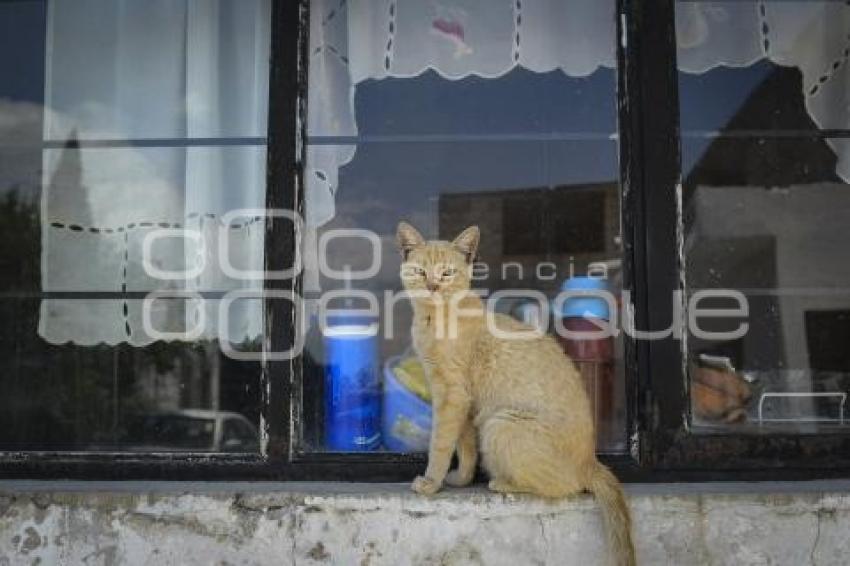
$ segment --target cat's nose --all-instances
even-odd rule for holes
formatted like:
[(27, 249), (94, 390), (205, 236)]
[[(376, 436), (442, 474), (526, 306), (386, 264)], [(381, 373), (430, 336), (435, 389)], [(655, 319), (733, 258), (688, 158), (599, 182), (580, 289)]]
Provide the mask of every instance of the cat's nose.
[(426, 287), (428, 291), (433, 292), (437, 290), (439, 285), (435, 282), (430, 282), (430, 281), (426, 283)]

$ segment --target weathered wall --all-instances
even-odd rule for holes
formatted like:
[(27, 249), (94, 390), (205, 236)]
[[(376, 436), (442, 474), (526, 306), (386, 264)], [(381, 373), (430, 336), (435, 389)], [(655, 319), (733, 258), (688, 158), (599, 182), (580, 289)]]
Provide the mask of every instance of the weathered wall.
[[(315, 484), (155, 484), (0, 482), (0, 565), (27, 564), (337, 564), (349, 565), (458, 564), (580, 564), (586, 566), (605, 563), (600, 516), (594, 501), (585, 497), (557, 503), (491, 494), (480, 489), (447, 491), (432, 499), (418, 497), (399, 485)], [(850, 494), (846, 484), (743, 485), (629, 486), (636, 535), (640, 564), (738, 564), (850, 564)]]

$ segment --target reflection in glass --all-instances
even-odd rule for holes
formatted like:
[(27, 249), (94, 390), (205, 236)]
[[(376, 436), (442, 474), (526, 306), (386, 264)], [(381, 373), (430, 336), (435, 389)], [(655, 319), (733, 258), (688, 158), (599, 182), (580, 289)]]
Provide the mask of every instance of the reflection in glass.
[[(696, 2), (677, 5), (681, 109), (686, 283), (690, 296), (702, 289), (736, 289), (745, 295), (749, 309), (747, 334), (733, 339), (688, 338), (693, 423), (701, 430), (721, 428), (757, 432), (777, 431), (814, 432), (845, 426), (845, 404), (850, 385), (850, 361), (845, 354), (850, 322), (850, 270), (843, 258), (850, 207), (847, 134), (849, 130), (846, 36), (850, 7), (834, 2)], [(732, 330), (741, 323), (741, 318), (702, 320), (701, 328), (715, 332)], [(734, 308), (731, 300), (705, 301), (703, 307)]]
[[(491, 294), (501, 290), (534, 291), (552, 301), (566, 281), (586, 274), (591, 263), (604, 266), (604, 286), (617, 295), (622, 285), (617, 149), (614, 3), (561, 2), (521, 4), (523, 15), (483, 5), (446, 13), (427, 4), (412, 6), (390, 23), (370, 6), (335, 8), (337, 4), (316, 0), (311, 3), (311, 48), (305, 200), (306, 234), (304, 288), (309, 297), (318, 299), (331, 291), (365, 292), (377, 298), (377, 315), (346, 322), (344, 333), (334, 326), (322, 331), (313, 316), (304, 357), (302, 441), (308, 450), (421, 452), (427, 449), (431, 423), (430, 392), (424, 370), (412, 354), (410, 340), (411, 308), (405, 299), (384, 300), (401, 290), (395, 234), (399, 220), (411, 222), (429, 239), (451, 240), (473, 223), (481, 229), (480, 261), (473, 287)], [(596, 410), (599, 451), (620, 452), (626, 448), (622, 341), (614, 341), (601, 357), (579, 362)], [(543, 317), (532, 300), (518, 296), (496, 302), (495, 310), (554, 329), (553, 319)], [(378, 237), (379, 248), (362, 238), (334, 238), (337, 230), (362, 229)], [(331, 308), (362, 310), (368, 303), (362, 296), (336, 299)], [(380, 34), (365, 34), (364, 21), (386, 23), (393, 40), (388, 46)], [(374, 262), (377, 272), (358, 278)], [(343, 275), (330, 278), (327, 267)], [(381, 384), (376, 401), (373, 384)]]
[[(240, 270), (252, 270), (263, 264), (263, 218), (249, 211), (226, 225), (222, 218), (234, 210), (264, 208), (265, 149), (270, 1), (266, 0), (140, 3), (128, 0), (52, 0), (0, 4), (0, 72), (6, 79), (0, 85), (0, 245), (0, 287), (4, 293), (0, 335), (0, 449), (49, 450), (258, 452), (259, 363), (236, 361), (222, 353), (222, 339), (239, 351), (257, 351), (263, 330), (260, 301), (243, 301), (231, 310), (227, 325), (218, 324), (218, 305), (229, 290), (260, 289), (263, 282), (233, 276), (222, 269), (217, 243), (222, 233), (230, 239), (230, 263)], [(189, 271), (200, 264), (197, 274), (169, 279), (155, 273)], [(166, 229), (174, 234), (146, 248), (148, 237)], [(145, 299), (153, 290), (166, 294), (146, 307)]]

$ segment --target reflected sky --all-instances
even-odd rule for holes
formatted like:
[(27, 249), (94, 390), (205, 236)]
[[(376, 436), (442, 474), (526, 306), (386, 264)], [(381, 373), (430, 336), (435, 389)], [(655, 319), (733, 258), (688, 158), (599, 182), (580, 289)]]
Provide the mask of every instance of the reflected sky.
[[(416, 78), (371, 80), (358, 85), (355, 100), (356, 115), (361, 139), (374, 140), (359, 144), (353, 161), (340, 170), (340, 188), (337, 194), (337, 217), (342, 224), (364, 226), (382, 233), (391, 233), (400, 217), (417, 218), (434, 229), (439, 196), (445, 194), (529, 188), (614, 181), (618, 175), (616, 132), (616, 76), (614, 70), (601, 68), (587, 78), (570, 77), (559, 71), (541, 74), (518, 68), (499, 79), (467, 78), (455, 81), (444, 80), (431, 70)], [(381, 143), (393, 136), (406, 136), (406, 142)], [(439, 135), (441, 141), (429, 141), (427, 136)], [(542, 141), (547, 136), (564, 139)], [(474, 141), (462, 140), (472, 134)]]
[[(519, 68), (497, 80), (474, 77), (449, 82), (431, 71), (412, 79), (369, 80), (357, 86), (355, 104), (361, 136), (422, 135), (481, 135), (554, 134), (589, 136), (592, 140), (547, 142), (527, 141), (472, 143), (428, 143), (360, 144), (355, 160), (341, 171), (340, 205), (352, 194), (397, 202), (392, 208), (405, 207), (399, 193), (408, 192), (432, 198), (438, 193), (517, 188), (608, 181), (617, 178), (616, 143), (605, 139), (617, 131), (615, 70), (601, 68), (586, 78), (569, 77), (560, 72), (538, 74)], [(35, 108), (8, 102), (44, 103), (45, 1), (34, 0), (0, 3), (0, 72), (7, 80), (0, 81), (0, 102), (4, 102), (6, 120), (0, 119), (0, 137), (5, 144), (12, 132), (7, 128), (9, 115)], [(762, 61), (748, 68), (734, 69), (721, 67), (701, 75), (680, 74), (681, 125), (683, 132), (721, 129), (774, 68), (773, 64)], [(682, 156), (685, 175), (693, 167), (711, 140), (689, 143)], [(0, 191), (21, 182), (20, 167), (1, 167)], [(41, 125), (35, 114), (23, 127), (26, 133), (40, 134)], [(13, 134), (20, 138), (20, 127)]]

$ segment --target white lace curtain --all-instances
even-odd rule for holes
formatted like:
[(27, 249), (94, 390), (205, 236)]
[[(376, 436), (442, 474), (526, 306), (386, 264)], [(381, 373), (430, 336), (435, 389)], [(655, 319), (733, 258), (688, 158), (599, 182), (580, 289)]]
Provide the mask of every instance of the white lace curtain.
[[(44, 151), (44, 189), (42, 201), (42, 287), (47, 292), (79, 291), (101, 293), (163, 289), (223, 291), (260, 288), (262, 283), (227, 276), (217, 258), (219, 233), (228, 232), (233, 266), (242, 269), (262, 269), (263, 229), (257, 218), (242, 218), (226, 227), (220, 219), (230, 210), (263, 206), (265, 146), (248, 142), (266, 135), (266, 99), (268, 90), (269, 0), (49, 0), (45, 100), (45, 139), (59, 144)], [(586, 76), (601, 67), (615, 67), (616, 17), (614, 0), (313, 0), (311, 4), (306, 198), (307, 226), (315, 229), (333, 218), (340, 168), (355, 155), (357, 127), (353, 104), (356, 86), (367, 79), (416, 76), (431, 68), (450, 81), (469, 76), (498, 77), (519, 66), (539, 73), (558, 70), (572, 76)], [(677, 3), (679, 68), (696, 74), (720, 65), (745, 66), (762, 59), (801, 69), (806, 106), (815, 123), (823, 129), (850, 128), (850, 6), (845, 2), (729, 2)], [(39, 332), (49, 342), (148, 344), (154, 339), (143, 330), (141, 300), (46, 298), (42, 304)], [(262, 316), (258, 301), (234, 307), (228, 328), (218, 329), (218, 301), (209, 298), (204, 305), (178, 298), (158, 302), (151, 321), (158, 330), (178, 331), (206, 319), (201, 337), (215, 337), (222, 331), (235, 342), (260, 335)], [(141, 260), (144, 233), (161, 227), (188, 228), (199, 234), (203, 247), (185, 240), (163, 241), (153, 251), (154, 264), (169, 271), (196, 264), (198, 253), (206, 254), (205, 270), (185, 282), (164, 282), (145, 274)], [(838, 156), (837, 174), (850, 180), (850, 139), (828, 140)], [(139, 143), (84, 145), (90, 141), (143, 140)], [(315, 271), (315, 253), (304, 253), (305, 268)], [(61, 147), (66, 140), (81, 140), (84, 148)]]
[[(339, 189), (338, 169), (354, 157), (357, 126), (353, 103), (356, 86), (364, 80), (416, 76), (431, 68), (450, 81), (469, 76), (498, 77), (518, 66), (540, 73), (558, 69), (571, 76), (586, 76), (600, 67), (614, 67), (616, 43), (614, 0), (473, 0), (314, 0), (311, 5), (308, 136), (317, 141), (308, 148), (306, 204), (308, 226), (320, 226), (334, 217), (334, 196)], [(775, 2), (734, 0), (726, 2), (686, 2), (675, 5), (680, 69), (697, 74), (718, 66), (746, 66), (766, 57), (776, 64), (801, 68), (806, 106), (815, 123), (823, 129), (850, 128), (850, 6), (845, 2), (789, 1)], [(837, 174), (850, 181), (850, 139), (828, 140), (838, 156)]]
[[(163, 289), (224, 292), (235, 289), (260, 289), (263, 282), (230, 277), (221, 268), (218, 240), (222, 231), (228, 235), (231, 265), (238, 270), (263, 269), (263, 222), (250, 214), (225, 225), (221, 217), (236, 209), (264, 207), (269, 40), (270, 0), (49, 0), (48, 11), (44, 137), (49, 147), (43, 151), (42, 240), (42, 285), (43, 291), (96, 293), (70, 298), (55, 295), (42, 301), (39, 332), (47, 342), (148, 344), (157, 337), (145, 331), (141, 299), (110, 298), (106, 293), (141, 292)], [(150, 326), (161, 332), (179, 333), (198, 327), (197, 339), (224, 336), (237, 343), (261, 334), (263, 314), (258, 301), (235, 302), (227, 328), (219, 328), (218, 300), (210, 297), (203, 302), (177, 298), (158, 300), (151, 311)], [(189, 230), (195, 239), (169, 238), (155, 242), (148, 257), (153, 267), (173, 271), (205, 265), (201, 272), (185, 280), (164, 281), (147, 273), (142, 262), (144, 235), (161, 228)]]
[(448, 80), (456, 80), (472, 75), (496, 79), (518, 66), (542, 73), (558, 69), (572, 76), (587, 76), (602, 66), (615, 67), (615, 2), (606, 0), (507, 0), (483, 2), (479, 0), (424, 1), (416, 0), (314, 0), (311, 4), (308, 122), (308, 138), (340, 141), (334, 146), (325, 142), (309, 145), (307, 159), (306, 219), (308, 226), (320, 226), (334, 217), (334, 196), (338, 188), (338, 169), (354, 157), (355, 147), (350, 140), (358, 135), (353, 103), (356, 85), (365, 80), (389, 77), (413, 77), (432, 69)]
[[(850, 128), (850, 3), (843, 1), (815, 0), (742, 2), (733, 0), (725, 2), (691, 2), (677, 3), (676, 24), (678, 44), (678, 64), (681, 70), (692, 73), (702, 73), (719, 66), (744, 67), (766, 58), (777, 65), (800, 68), (803, 80), (802, 89), (807, 111), (818, 128), (829, 130)], [(835, 173), (846, 181), (850, 181), (850, 139), (829, 138), (827, 142), (839, 158)]]

